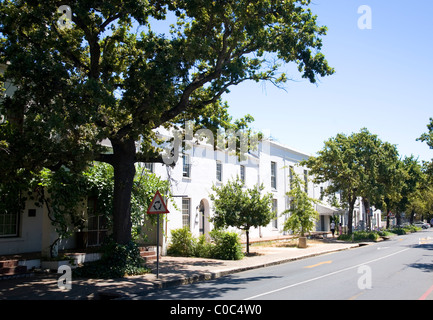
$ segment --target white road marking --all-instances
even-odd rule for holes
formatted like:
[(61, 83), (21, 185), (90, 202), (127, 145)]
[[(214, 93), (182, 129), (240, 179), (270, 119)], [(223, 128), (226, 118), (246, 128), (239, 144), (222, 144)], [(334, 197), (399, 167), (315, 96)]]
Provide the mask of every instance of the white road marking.
[(411, 249), (407, 248), (391, 254), (372, 260), (363, 263), (350, 267), (346, 268), (327, 274), (314, 278), (303, 281), (290, 285), (281, 288), (266, 292), (250, 297), (243, 299), (244, 300), (250, 300), (281, 291), (294, 287), (314, 281), (343, 272), (368, 264), (379, 261), (398, 254), (404, 252)]

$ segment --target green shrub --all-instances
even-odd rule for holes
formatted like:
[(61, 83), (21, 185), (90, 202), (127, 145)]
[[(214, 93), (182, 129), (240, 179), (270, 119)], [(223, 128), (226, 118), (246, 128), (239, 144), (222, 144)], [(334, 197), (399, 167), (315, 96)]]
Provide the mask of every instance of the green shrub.
[(100, 260), (84, 264), (83, 266), (74, 270), (74, 275), (79, 277), (98, 278), (106, 279), (109, 278), (121, 278), (126, 276), (143, 274), (151, 272), (149, 268), (144, 267), (144, 261), (140, 254), (140, 252), (137, 244), (132, 241), (125, 245), (121, 245), (109, 240), (103, 247), (104, 252)]
[(170, 255), (176, 256), (210, 258), (226, 260), (238, 260), (243, 258), (242, 248), (239, 236), (236, 233), (219, 230), (214, 230), (210, 232), (211, 242), (207, 241), (205, 236), (201, 235), (198, 239), (193, 236), (190, 230), (186, 227), (183, 228), (172, 230), (172, 238), (169, 246), (167, 252)]
[(213, 244), (207, 241), (205, 235), (200, 235), (196, 244), (194, 251), (194, 256), (198, 257), (207, 258), (212, 258), (212, 256)]
[(416, 232), (421, 230), (422, 229), (413, 225), (405, 225), (407, 226), (398, 227), (394, 227), (388, 231), (398, 235), (404, 235), (408, 233), (408, 232), (411, 233)]
[(172, 239), (167, 251), (168, 254), (175, 256), (182, 256), (186, 257), (195, 256), (196, 246), (197, 241), (193, 236), (190, 230), (186, 227), (177, 229), (171, 231)]
[(403, 229), (407, 232), (417, 232), (421, 230), (421, 228), (414, 225), (406, 225), (408, 226), (404, 226)]
[(379, 237), (380, 236), (377, 232), (373, 231), (356, 231), (352, 233), (352, 235), (347, 234), (343, 234), (338, 237), (338, 240), (349, 241), (359, 241), (376, 241)]
[(339, 240), (346, 241), (351, 241), (352, 239), (352, 235), (348, 234), (342, 234), (340, 235), (339, 235), (337, 239)]
[(386, 237), (392, 235), (393, 233), (388, 230), (379, 230), (381, 231), (377, 231), (378, 235), (382, 237)]
[(394, 229), (390, 229), (389, 231), (395, 234), (400, 235), (405, 235), (407, 233), (405, 229), (403, 228), (392, 228)]
[(369, 240), (376, 241), (378, 238), (379, 237), (377, 233), (373, 231), (372, 232), (364, 231), (358, 231), (354, 233), (354, 240), (357, 241), (364, 241)]
[(212, 257), (217, 259), (228, 260), (239, 260), (243, 258), (242, 247), (240, 240), (239, 235), (233, 232), (223, 231), (216, 229), (212, 231), (211, 230), (210, 235), (214, 245), (212, 249)]

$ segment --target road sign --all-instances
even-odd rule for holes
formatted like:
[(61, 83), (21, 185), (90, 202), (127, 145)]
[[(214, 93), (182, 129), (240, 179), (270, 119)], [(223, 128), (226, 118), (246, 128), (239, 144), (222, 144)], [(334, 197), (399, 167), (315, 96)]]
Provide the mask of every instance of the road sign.
[(156, 193), (147, 211), (147, 214), (156, 214), (157, 216), (157, 278), (159, 278), (159, 238), (160, 222), (159, 215), (162, 214), (169, 213), (169, 211), (159, 191), (156, 191)]
[(169, 213), (169, 212), (165, 203), (159, 191), (157, 191), (147, 211), (147, 214), (162, 214)]

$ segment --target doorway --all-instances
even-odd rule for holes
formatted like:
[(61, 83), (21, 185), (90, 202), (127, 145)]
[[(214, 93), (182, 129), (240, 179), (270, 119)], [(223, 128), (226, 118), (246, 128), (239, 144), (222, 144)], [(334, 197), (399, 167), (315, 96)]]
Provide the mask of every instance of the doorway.
[(209, 203), (206, 199), (202, 199), (200, 202), (199, 209), (199, 230), (200, 234), (206, 235), (208, 234), (210, 230), (209, 219)]

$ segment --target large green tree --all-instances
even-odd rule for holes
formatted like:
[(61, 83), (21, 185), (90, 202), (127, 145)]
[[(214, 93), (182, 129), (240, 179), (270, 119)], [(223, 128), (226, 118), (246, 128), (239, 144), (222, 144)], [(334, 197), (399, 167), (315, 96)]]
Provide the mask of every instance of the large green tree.
[(422, 141), (427, 143), (430, 148), (433, 149), (433, 118), (430, 118), (430, 122), (427, 126), (428, 132), (421, 135), (421, 136), (418, 140)]
[(401, 181), (398, 153), (396, 146), (382, 141), (375, 135), (371, 133), (365, 127), (357, 133), (353, 133), (349, 136), (340, 133), (326, 141), (323, 149), (319, 151), (317, 157), (311, 157), (301, 163), (311, 169), (310, 173), (314, 176), (314, 181), (320, 183), (328, 181), (332, 182), (324, 192), (331, 195), (340, 191), (348, 206), (348, 232), (352, 234), (353, 212), (357, 197), (364, 197), (369, 200), (366, 207), (371, 203), (378, 207), (385, 207), (390, 208), (391, 202), (397, 202), (401, 199), (399, 193), (401, 189), (397, 182)]
[(310, 174), (314, 177), (313, 182), (320, 183), (328, 181), (333, 182), (324, 191), (328, 194), (332, 194), (337, 192), (341, 192), (342, 198), (348, 205), (348, 232), (352, 234), (353, 210), (358, 194), (358, 190), (361, 186), (361, 179), (359, 174), (362, 170), (360, 163), (358, 161), (356, 152), (353, 141), (353, 137), (341, 133), (326, 141), (323, 149), (317, 152), (318, 155), (302, 162), (302, 165), (306, 165), (310, 170)]
[[(360, 172), (360, 182), (358, 191), (358, 195), (362, 197), (363, 204), (365, 209), (369, 209), (372, 204), (376, 206), (382, 202), (382, 198), (379, 189), (378, 181), (380, 164), (383, 158), (384, 144), (378, 137), (377, 135), (370, 133), (365, 127), (358, 133), (353, 136), (353, 145), (356, 150), (356, 156), (360, 164), (362, 169)], [(369, 225), (369, 216), (366, 212), (366, 221), (368, 227)]]
[(406, 183), (407, 184), (402, 201), (402, 207), (406, 214), (406, 217), (409, 216), (409, 223), (414, 223), (416, 215), (419, 216), (424, 216), (424, 218), (431, 218), (431, 214), (433, 213), (433, 184), (428, 173), (429, 167), (429, 163), (424, 162), (422, 165), (412, 156), (407, 159), (406, 167), (408, 179)]
[(406, 157), (401, 160), (402, 168), (402, 176), (403, 180), (401, 186), (401, 190), (400, 192), (401, 198), (397, 205), (397, 225), (401, 225), (401, 215), (403, 212), (407, 214), (408, 210), (412, 209), (410, 216), (411, 223), (413, 223), (413, 219), (415, 211), (415, 206), (411, 203), (418, 201), (421, 194), (427, 195), (422, 189), (427, 188), (425, 177), (426, 179), (422, 166), (416, 158), (412, 154), (410, 157)]
[[(418, 188), (417, 193), (414, 194), (415, 197), (411, 203), (411, 220), (413, 220), (414, 215), (415, 211), (421, 212), (425, 212), (429, 213), (429, 218), (431, 218), (433, 213), (432, 201), (431, 200), (433, 196), (433, 160), (427, 162), (423, 162), (423, 166), (424, 178), (421, 183), (421, 186)], [(424, 133), (417, 140), (424, 142), (426, 142), (430, 149), (433, 149), (433, 118), (430, 118), (430, 122), (427, 126), (428, 132)]]
[[(422, 136), (416, 140), (426, 142), (428, 146), (432, 149), (433, 149), (433, 118), (430, 118), (430, 122), (427, 126), (428, 132), (421, 135)], [(423, 165), (425, 165), (426, 173), (427, 173), (429, 177), (431, 182), (433, 182), (433, 160), (429, 162), (427, 162)]]
[(402, 161), (401, 160), (396, 146), (388, 143), (385, 143), (382, 148), (381, 153), (381, 160), (378, 164), (378, 175), (376, 183), (376, 191), (378, 195), (383, 201), (375, 203), (376, 207), (386, 212), (386, 228), (389, 228), (390, 224), (390, 218), (391, 210), (396, 210), (402, 198), (401, 192), (404, 185), (405, 174)]
[[(13, 96), (1, 101), (0, 113), (8, 116), (7, 129), (11, 131), (7, 138), (0, 137), (3, 146), (8, 146), (8, 153), (0, 151), (0, 155), (16, 166), (34, 169), (45, 167), (55, 170), (63, 165), (78, 169), (91, 159), (110, 163), (114, 167), (113, 229), (115, 241), (122, 244), (128, 243), (131, 237), (130, 203), (136, 162), (163, 162), (160, 150), (151, 143), (156, 140), (155, 129), (161, 126), (170, 127), (188, 120), (212, 130), (225, 125), (234, 127), (246, 121), (231, 123), (226, 106), (219, 99), (232, 86), (247, 80), (270, 81), (280, 87), (288, 79), (280, 70), (281, 64), (294, 62), (304, 78), (315, 84), (317, 77), (331, 75), (333, 71), (320, 51), (326, 28), (317, 24), (317, 18), (308, 7), (310, 0), (284, 0), (176, 1), (154, 0), (146, 1), (128, 0), (94, 1), (68, 0), (71, 20), (66, 25), (56, 23), (65, 19), (57, 10), (64, 2), (52, 1), (2, 1), (0, 8), (0, 62), (8, 66), (2, 79), (10, 79), (18, 88)], [(168, 15), (177, 19), (169, 34), (158, 34), (152, 31), (152, 21), (167, 19)], [(99, 143), (107, 138), (112, 144), (112, 152), (108, 153)]]

